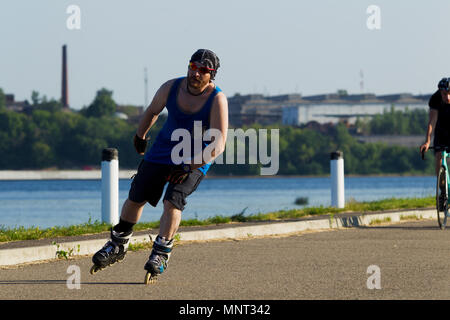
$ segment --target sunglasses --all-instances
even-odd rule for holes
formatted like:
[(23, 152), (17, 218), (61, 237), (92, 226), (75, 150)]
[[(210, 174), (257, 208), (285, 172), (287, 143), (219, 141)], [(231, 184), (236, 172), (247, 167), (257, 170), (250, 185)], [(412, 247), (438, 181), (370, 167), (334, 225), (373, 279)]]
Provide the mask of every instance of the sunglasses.
[(193, 71), (197, 71), (202, 74), (204, 74), (211, 73), (209, 72), (216, 70), (206, 67), (200, 67), (194, 62), (190, 62), (189, 64), (189, 68)]

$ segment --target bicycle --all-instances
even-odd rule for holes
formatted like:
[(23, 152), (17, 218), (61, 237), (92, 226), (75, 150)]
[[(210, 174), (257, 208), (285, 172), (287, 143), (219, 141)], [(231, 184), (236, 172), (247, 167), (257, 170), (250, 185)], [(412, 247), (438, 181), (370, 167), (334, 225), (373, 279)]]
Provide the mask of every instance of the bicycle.
[[(437, 178), (436, 193), (436, 204), (437, 216), (438, 222), (440, 229), (444, 230), (446, 226), (447, 220), (449, 216), (448, 195), (449, 185), (450, 181), (447, 163), (447, 157), (449, 157), (450, 147), (438, 147), (441, 151), (441, 163), (438, 174)], [(436, 147), (431, 147), (428, 149), (436, 149)], [(424, 159), (424, 153), (422, 153), (422, 159)]]

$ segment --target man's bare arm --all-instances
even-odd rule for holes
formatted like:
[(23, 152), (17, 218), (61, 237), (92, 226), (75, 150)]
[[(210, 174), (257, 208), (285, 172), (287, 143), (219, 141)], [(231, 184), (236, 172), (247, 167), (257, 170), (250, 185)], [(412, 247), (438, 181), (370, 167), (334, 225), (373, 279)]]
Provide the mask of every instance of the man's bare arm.
[(421, 152), (426, 152), (428, 149), (430, 145), (431, 141), (431, 135), (436, 124), (438, 116), (438, 111), (435, 109), (430, 109), (429, 114), (429, 120), (427, 128), (426, 139), (425, 143), (420, 147)]
[(139, 122), (139, 125), (137, 131), (137, 136), (142, 139), (146, 139), (145, 138), (148, 132), (157, 120), (159, 115), (166, 105), (168, 96), (172, 85), (174, 80), (170, 80), (162, 85), (158, 90), (153, 98), (151, 103), (145, 111)]

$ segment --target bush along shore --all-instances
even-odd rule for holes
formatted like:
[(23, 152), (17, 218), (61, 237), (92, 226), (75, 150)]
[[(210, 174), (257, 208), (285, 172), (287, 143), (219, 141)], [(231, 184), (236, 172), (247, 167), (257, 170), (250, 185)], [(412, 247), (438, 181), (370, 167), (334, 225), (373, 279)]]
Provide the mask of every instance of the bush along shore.
[[(368, 202), (349, 201), (343, 209), (339, 209), (332, 207), (308, 207), (300, 209), (282, 210), (274, 212), (245, 215), (245, 209), (241, 212), (235, 215), (227, 217), (223, 216), (215, 216), (202, 220), (194, 219), (182, 220), (180, 226), (203, 226), (241, 222), (262, 221), (270, 221), (292, 219), (296, 219), (304, 217), (330, 214), (355, 212), (356, 213), (364, 213), (400, 209), (406, 209), (429, 208), (435, 207), (435, 197), (427, 197), (425, 198), (408, 198), (396, 199), (394, 198)], [(92, 222), (90, 218), (86, 223), (70, 226), (58, 226), (42, 229), (38, 227), (17, 227), (11, 228), (0, 225), (0, 242), (43, 239), (67, 236), (75, 236), (100, 233), (110, 231), (111, 225), (97, 221)], [(134, 230), (137, 231), (159, 228), (159, 221), (157, 222), (143, 222), (135, 225)]]

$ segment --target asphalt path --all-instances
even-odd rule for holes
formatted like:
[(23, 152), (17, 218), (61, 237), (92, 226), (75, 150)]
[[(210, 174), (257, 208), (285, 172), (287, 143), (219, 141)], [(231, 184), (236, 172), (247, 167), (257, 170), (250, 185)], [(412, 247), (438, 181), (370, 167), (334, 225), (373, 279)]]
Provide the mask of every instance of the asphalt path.
[[(290, 236), (255, 238), (240, 240), (197, 242), (181, 244), (175, 247), (167, 271), (152, 285), (143, 285), (145, 273), (143, 267), (149, 254), (149, 250), (128, 253), (125, 260), (94, 275), (90, 275), (91, 257), (82, 257), (0, 269), (0, 299), (46, 299), (55, 300), (130, 299), (134, 300), (145, 299), (197, 300), (212, 299), (246, 300), (349, 299), (450, 299), (450, 230), (437, 229), (437, 222), (429, 220), (396, 224), (315, 232), (306, 232)], [(80, 270), (79, 285), (77, 290), (76, 270)]]

